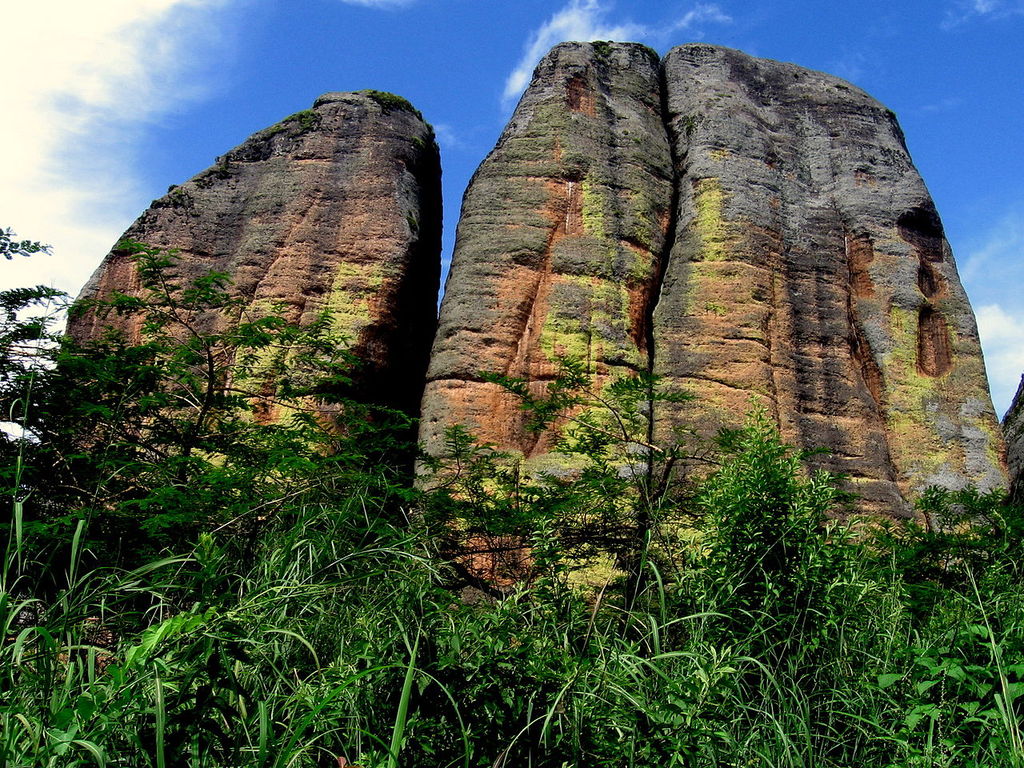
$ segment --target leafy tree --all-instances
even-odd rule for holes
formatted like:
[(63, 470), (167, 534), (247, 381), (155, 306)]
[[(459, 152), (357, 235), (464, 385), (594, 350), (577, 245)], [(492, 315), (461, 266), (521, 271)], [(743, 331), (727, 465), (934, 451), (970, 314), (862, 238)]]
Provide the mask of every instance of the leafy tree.
[[(36, 373), (47, 367), (51, 349), (57, 338), (55, 327), (61, 312), (67, 305), (67, 295), (61, 291), (43, 286), (38, 286), (31, 288), (19, 288), (0, 291), (0, 387), (18, 387), (23, 384), (22, 377), (26, 374)], [(20, 392), (12, 391), (4, 401), (9, 406), (18, 402)]]
[(7, 402), (25, 401), (29, 375), (36, 382), (18, 419), (32, 438), (5, 447), (24, 456), (16, 493), (34, 497), (28, 530), (42, 537), (69, 538), (79, 520), (88, 520), (91, 545), (113, 562), (135, 563), (159, 550), (193, 538), (199, 530), (228, 525), (243, 533), (291, 500), (355, 464), (378, 461), (383, 469), (396, 443), (382, 422), (402, 420), (394, 413), (369, 414), (370, 407), (353, 401), (345, 395), (355, 363), (327, 314), (301, 328), (274, 313), (250, 316), (223, 274), (211, 273), (185, 284), (175, 275), (176, 253), (133, 243), (121, 244), (134, 258), (142, 289), (138, 295), (115, 294), (74, 307), (72, 311), (132, 320), (139, 331), (135, 339), (113, 325), (102, 337), (81, 342), (65, 337), (58, 346), (40, 350), (48, 365), (12, 373), (3, 392)]
[[(41, 286), (18, 288), (0, 291), (0, 387), (6, 386), (12, 379), (27, 371), (37, 371), (39, 362), (45, 357), (40, 352), (55, 341), (54, 325), (62, 310), (66, 308), (67, 295), (59, 290)], [(10, 261), (15, 255), (29, 256), (36, 253), (49, 253), (51, 248), (36, 241), (24, 240), (18, 241), (11, 229), (0, 228), (0, 254)]]
[(852, 499), (837, 487), (837, 478), (823, 471), (806, 474), (803, 465), (808, 455), (783, 443), (776, 428), (763, 411), (753, 411), (743, 429), (721, 435), (725, 457), (722, 467), (704, 482), (695, 500), (702, 516), (704, 554), (699, 558), (710, 594), (706, 601), (724, 615), (727, 634), (758, 638), (749, 651), (760, 657), (783, 661), (796, 642), (806, 646), (820, 641), (835, 612), (833, 602), (843, 598), (834, 589), (852, 558), (846, 526), (829, 515), (846, 511)]
[(536, 574), (585, 566), (597, 557), (612, 556), (617, 567), (628, 574), (627, 599), (631, 602), (641, 590), (654, 553), (671, 551), (670, 529), (679, 527), (689, 486), (685, 472), (695, 460), (707, 461), (707, 455), (693, 450), (691, 435), (684, 435), (667, 447), (655, 443), (652, 413), (657, 402), (687, 402), (689, 394), (665, 390), (654, 376), (644, 373), (614, 380), (598, 391), (583, 363), (563, 357), (558, 374), (539, 396), (523, 380), (496, 374), (483, 375), (517, 396), (526, 415), (526, 429), (536, 432), (555, 427), (560, 434), (553, 450), (565, 457), (566, 472), (529, 471), (521, 462), (489, 445), (478, 445), (468, 431), (457, 425), (446, 432), (444, 453), (429, 462), (433, 492), (429, 499), (431, 516), (453, 533), (448, 549), (454, 554), (468, 538), (490, 534), (537, 544), (532, 549)]
[(874, 545), (887, 557), (906, 584), (913, 609), (924, 617), (949, 591), (970, 592), (971, 579), (992, 583), (1000, 582), (1019, 583), (1024, 574), (1024, 506), (1012, 503), (1003, 489), (982, 492), (971, 485), (959, 490), (931, 487), (924, 490), (915, 503), (920, 519), (888, 525), (876, 532)]
[(38, 253), (50, 253), (50, 245), (45, 245), (37, 241), (25, 240), (17, 240), (14, 232), (9, 228), (0, 228), (0, 254), (8, 260), (12, 260), (14, 256), (18, 255), (23, 256), (29, 256)]

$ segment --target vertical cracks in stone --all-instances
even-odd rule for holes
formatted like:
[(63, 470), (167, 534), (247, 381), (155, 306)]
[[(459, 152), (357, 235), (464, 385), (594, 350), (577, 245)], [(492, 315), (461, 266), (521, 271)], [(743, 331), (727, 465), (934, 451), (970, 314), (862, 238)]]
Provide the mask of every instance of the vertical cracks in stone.
[(874, 259), (873, 243), (867, 234), (852, 234), (845, 232), (844, 239), (849, 275), (849, 285), (847, 293), (847, 311), (850, 334), (849, 341), (853, 358), (858, 367), (865, 385), (874, 402), (879, 415), (884, 418), (884, 378), (861, 328), (856, 305), (857, 299), (874, 295), (874, 285), (867, 267)]
[(926, 301), (918, 310), (917, 354), (917, 368), (920, 375), (931, 377), (941, 377), (953, 369), (953, 358), (948, 323), (933, 301), (946, 293), (947, 287), (944, 279), (933, 265), (943, 262), (947, 248), (941, 223), (933, 204), (929, 202), (906, 211), (897, 218), (896, 227), (901, 238), (910, 245), (919, 262), (917, 277), (918, 287)]
[[(867, 266), (874, 260), (874, 243), (867, 233), (851, 234), (847, 229), (844, 233), (844, 239), (849, 276), (847, 295), (847, 320), (850, 331), (849, 341), (853, 361), (860, 373), (865, 386), (874, 404), (874, 415), (883, 433), (887, 431), (888, 420), (885, 393), (885, 380), (881, 369), (873, 354), (869, 343), (863, 332), (856, 303), (860, 298), (874, 296), (875, 288)], [(890, 482), (896, 484), (899, 476), (887, 441), (883, 447), (884, 469)]]
[(929, 261), (922, 259), (919, 262), (918, 276), (917, 278), (918, 286), (924, 296), (930, 299), (943, 292), (945, 287), (943, 278), (937, 272)]
[(667, 224), (661, 251), (657, 256), (655, 273), (648, 294), (643, 319), (643, 337), (646, 346), (647, 372), (653, 375), (656, 364), (656, 351), (654, 333), (654, 317), (661, 295), (664, 281), (676, 236), (681, 180), (680, 163), (675, 142), (677, 138), (672, 129), (669, 114), (668, 91), (664, 65), (659, 69), (659, 82), (662, 122), (666, 132), (670, 155), (671, 169), (671, 190)]
[(565, 82), (565, 86), (567, 107), (572, 111), (582, 113), (592, 117), (596, 116), (595, 97), (585, 77), (579, 74), (575, 74)]
[[(646, 299), (646, 305), (644, 309), (642, 336), (645, 346), (647, 373), (653, 376), (656, 366), (656, 351), (654, 328), (654, 317), (661, 295), (670, 257), (676, 238), (681, 181), (680, 164), (670, 118), (667, 80), (663, 62), (659, 67), (659, 91), (662, 123), (665, 130), (670, 155), (671, 189), (668, 216), (661, 252), (657, 254), (655, 270)], [(647, 416), (647, 440), (650, 445), (654, 443), (656, 418), (654, 402), (652, 397)], [(648, 472), (653, 471), (653, 464), (649, 463)]]
[(778, 248), (770, 254), (770, 270), (768, 292), (769, 309), (763, 321), (762, 327), (769, 371), (768, 376), (768, 385), (770, 389), (770, 403), (772, 411), (772, 417), (781, 428), (781, 415), (777, 377), (779, 366), (776, 359), (776, 351), (774, 343), (776, 326), (778, 322), (779, 306), (778, 288), (779, 276), (783, 272), (782, 259), (785, 247), (780, 233), (778, 240)]

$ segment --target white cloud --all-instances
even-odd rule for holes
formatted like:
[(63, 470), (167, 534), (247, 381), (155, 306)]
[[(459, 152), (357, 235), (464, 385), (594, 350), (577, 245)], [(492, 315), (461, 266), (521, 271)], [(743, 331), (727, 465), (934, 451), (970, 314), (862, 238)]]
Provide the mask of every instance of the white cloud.
[[(709, 22), (720, 23), (729, 23), (733, 20), (716, 5), (712, 4), (698, 4), (675, 22), (667, 26), (662, 32), (674, 32), (689, 29), (696, 24)], [(649, 31), (650, 35), (654, 31)]]
[(442, 148), (449, 149), (454, 149), (461, 146), (462, 142), (458, 135), (451, 125), (444, 123), (434, 123), (433, 127), (437, 141)]
[[(977, 285), (978, 290), (991, 290), (1007, 285), (1007, 279), (1014, 285), (1021, 285), (1024, 279), (1024, 203), (1013, 206), (1000, 216), (974, 244), (969, 244), (964, 258), (960, 259), (965, 282)], [(999, 285), (993, 285), (989, 282), (995, 274), (1002, 275)]]
[(947, 97), (933, 103), (926, 104), (918, 108), (921, 113), (938, 113), (951, 111), (956, 109), (962, 105), (962, 99), (958, 97)]
[(1009, 408), (1024, 369), (1024, 310), (1009, 311), (997, 304), (980, 306), (976, 313), (994, 403), (1000, 416)]
[(237, 0), (105, 0), (99, 3), (29, 3), (6, 3), (0, 14), (0, 23), (5, 31), (5, 66), (2, 87), (6, 117), (0, 123), (0, 226), (11, 227), (22, 237), (52, 243), (54, 254), (0, 263), (0, 287), (46, 283), (75, 293), (109, 247), (139, 211), (139, 182), (131, 171), (138, 142), (147, 124), (205, 92), (198, 83), (207, 66), (228, 54), (219, 11)]
[(951, 29), (976, 18), (1003, 19), (1011, 16), (1024, 15), (1024, 0), (956, 0), (947, 10), (941, 26), (945, 29)]
[[(979, 331), (992, 344), (1017, 343), (1020, 348), (1021, 360), (1024, 361), (1024, 344), (1018, 344), (1024, 337), (1024, 315), (1014, 317), (998, 304), (988, 304), (980, 307), (977, 312)], [(1024, 364), (1022, 364), (1017, 374), (1024, 373)]]
[(728, 23), (731, 19), (719, 9), (717, 5), (698, 4), (679, 18), (666, 24), (653, 27), (628, 21), (613, 23), (605, 20), (612, 6), (599, 0), (572, 0), (533, 33), (525, 44), (523, 56), (507, 78), (503, 94), (503, 102), (507, 107), (528, 85), (534, 68), (541, 58), (556, 44), (566, 41), (593, 41), (597, 40), (640, 41), (655, 38), (663, 38), (668, 34), (690, 28), (702, 22)]
[(865, 74), (866, 69), (870, 66), (870, 58), (861, 51), (849, 53), (836, 60), (826, 68), (829, 73), (848, 81), (855, 83), (860, 80)]
[(963, 250), (964, 255), (959, 259), (963, 281), (976, 306), (976, 315), (994, 403), (998, 412), (1002, 413), (1008, 408), (1024, 370), (1024, 297), (1019, 290), (1024, 281), (1024, 203), (1018, 203), (1008, 208), (979, 236)]

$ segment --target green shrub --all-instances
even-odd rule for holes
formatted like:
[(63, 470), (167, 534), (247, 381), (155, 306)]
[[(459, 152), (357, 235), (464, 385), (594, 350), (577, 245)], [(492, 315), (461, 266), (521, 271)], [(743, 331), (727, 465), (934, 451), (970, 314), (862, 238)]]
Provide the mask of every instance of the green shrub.
[(385, 114), (395, 111), (404, 111), (409, 112), (422, 120), (422, 114), (412, 106), (410, 102), (401, 96), (388, 92), (368, 89), (357, 92), (367, 96), (377, 103), (381, 107)]

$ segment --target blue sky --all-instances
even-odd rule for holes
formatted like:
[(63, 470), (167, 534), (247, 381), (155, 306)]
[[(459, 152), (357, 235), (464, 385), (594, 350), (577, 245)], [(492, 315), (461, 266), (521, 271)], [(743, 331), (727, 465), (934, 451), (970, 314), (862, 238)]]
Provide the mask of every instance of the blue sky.
[(44, 282), (76, 293), (112, 243), (153, 198), (202, 169), (253, 132), (309, 105), (323, 91), (372, 88), (397, 92), (410, 100), (438, 130), (444, 170), (446, 259), (450, 254), (461, 196), (472, 172), (495, 142), (538, 58), (553, 44), (566, 39), (640, 40), (663, 53), (675, 45), (698, 40), (735, 47), (755, 55), (793, 62), (848, 78), (896, 111), (911, 151), (936, 201), (981, 327), (996, 409), (1001, 413), (1009, 404), (1024, 366), (1024, 87), (1020, 59), (1024, 46), (1024, 0), (866, 0), (844, 3), (798, 0), (696, 2), (601, 0), (120, 0), (82, 3), (78, 0), (9, 0), (0, 11), (6, 57), (0, 80), (6, 110), (0, 130), (0, 225), (54, 245), (54, 254), (0, 264), (0, 288)]

